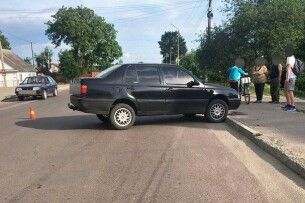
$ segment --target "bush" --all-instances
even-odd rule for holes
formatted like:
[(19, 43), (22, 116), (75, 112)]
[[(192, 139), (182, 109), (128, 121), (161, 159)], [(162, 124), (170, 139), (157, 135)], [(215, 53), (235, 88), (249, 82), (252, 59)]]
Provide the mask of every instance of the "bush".
[(305, 74), (302, 74), (301, 76), (297, 78), (296, 85), (297, 90), (300, 91), (305, 91)]

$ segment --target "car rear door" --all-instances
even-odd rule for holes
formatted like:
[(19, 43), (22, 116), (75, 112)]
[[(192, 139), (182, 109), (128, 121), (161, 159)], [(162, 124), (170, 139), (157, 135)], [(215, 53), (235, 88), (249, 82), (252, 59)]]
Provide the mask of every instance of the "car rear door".
[(158, 65), (150, 65), (140, 64), (138, 65), (130, 65), (127, 69), (125, 75), (125, 82), (127, 85), (127, 91), (130, 95), (136, 99), (138, 106), (138, 114), (143, 115), (154, 115), (163, 114), (166, 112), (165, 97), (165, 90), (166, 88), (161, 85), (161, 81), (159, 69)]
[(192, 81), (196, 81), (191, 75), (184, 70), (176, 66), (163, 65), (162, 70), (162, 74), (163, 78), (166, 88), (165, 99), (166, 97), (166, 106), (168, 110), (168, 113), (173, 114), (184, 114), (199, 113), (203, 113), (205, 104), (207, 99), (206, 92), (201, 84), (197, 86), (188, 87), (187, 83)]

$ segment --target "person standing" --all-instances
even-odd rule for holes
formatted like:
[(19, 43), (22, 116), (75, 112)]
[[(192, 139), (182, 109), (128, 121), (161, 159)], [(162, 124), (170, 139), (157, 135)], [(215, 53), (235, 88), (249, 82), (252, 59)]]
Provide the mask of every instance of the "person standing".
[(253, 69), (253, 73), (252, 71), (253, 76), (253, 80), (255, 88), (256, 98), (258, 99), (253, 103), (262, 103), (263, 96), (265, 84), (267, 81), (267, 77), (268, 71), (266, 66), (265, 65), (263, 57), (256, 59), (256, 65)]
[(295, 84), (297, 76), (293, 73), (292, 68), (294, 67), (296, 60), (295, 55), (294, 57), (293, 52), (294, 48), (292, 44), (288, 44), (286, 47), (286, 54), (288, 57), (287, 56), (286, 71), (286, 75), (284, 88), (285, 92), (285, 96), (287, 101), (287, 103), (283, 108), (284, 111), (291, 112), (296, 111), (296, 109), (294, 99), (294, 94)]
[(274, 103), (278, 104), (279, 102), (279, 95), (280, 85), (282, 74), (282, 65), (278, 56), (274, 56), (272, 59), (272, 65), (269, 71), (270, 85), (270, 92), (272, 100), (268, 102), (270, 103)]

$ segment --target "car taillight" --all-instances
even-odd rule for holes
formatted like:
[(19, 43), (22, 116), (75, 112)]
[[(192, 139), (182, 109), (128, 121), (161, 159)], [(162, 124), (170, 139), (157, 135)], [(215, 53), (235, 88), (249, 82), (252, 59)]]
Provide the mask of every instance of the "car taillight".
[(82, 95), (83, 95), (87, 94), (88, 90), (88, 89), (87, 85), (81, 85), (81, 90), (80, 91)]

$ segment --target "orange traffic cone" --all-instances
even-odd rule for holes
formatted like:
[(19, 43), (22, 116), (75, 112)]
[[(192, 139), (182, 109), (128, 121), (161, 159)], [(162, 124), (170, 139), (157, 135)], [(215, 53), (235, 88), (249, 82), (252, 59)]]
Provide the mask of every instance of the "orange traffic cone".
[(30, 118), (31, 120), (35, 120), (36, 118), (36, 114), (34, 110), (33, 111), (32, 107), (30, 107)]

